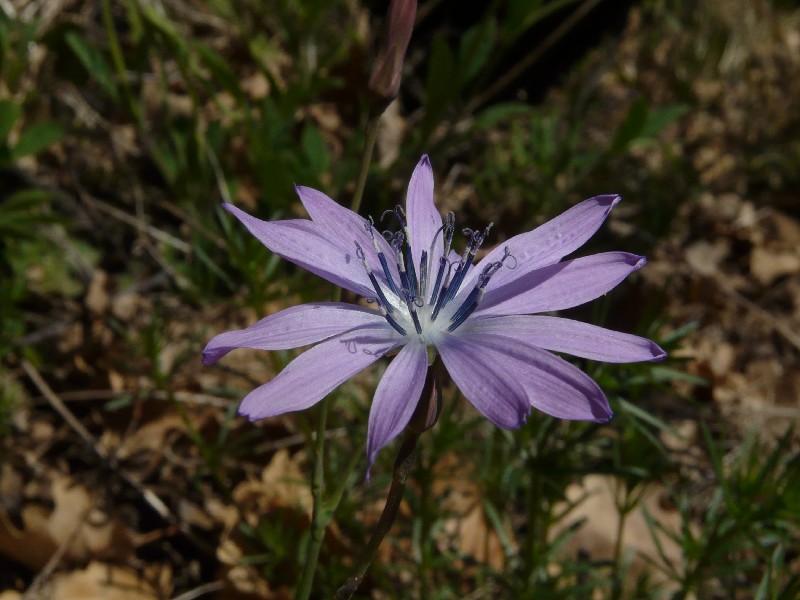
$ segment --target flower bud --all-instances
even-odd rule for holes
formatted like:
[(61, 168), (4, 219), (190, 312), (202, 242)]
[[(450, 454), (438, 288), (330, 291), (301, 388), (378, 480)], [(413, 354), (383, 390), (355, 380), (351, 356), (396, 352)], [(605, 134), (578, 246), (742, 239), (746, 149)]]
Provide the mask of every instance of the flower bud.
[(420, 399), (414, 413), (411, 418), (407, 427), (411, 431), (417, 434), (421, 434), (434, 426), (438, 420), (442, 409), (442, 366), (440, 358), (437, 356), (434, 362), (428, 369), (426, 379)]
[(370, 91), (383, 110), (398, 94), (405, 55), (411, 36), (416, 15), (417, 5), (417, 0), (392, 0), (389, 9), (383, 43), (379, 52), (373, 64), (368, 86)]

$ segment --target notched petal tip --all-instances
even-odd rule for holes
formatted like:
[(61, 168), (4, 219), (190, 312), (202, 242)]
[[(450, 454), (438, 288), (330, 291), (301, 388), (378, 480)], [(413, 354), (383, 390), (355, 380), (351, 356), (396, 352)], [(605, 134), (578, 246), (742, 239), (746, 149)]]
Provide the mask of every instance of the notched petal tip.
[(239, 416), (245, 417), (248, 421), (252, 423), (260, 420), (260, 417), (253, 414), (253, 412), (246, 408), (245, 408), (243, 404), (239, 406), (238, 411)]
[[(278, 416), (274, 414), (263, 415), (263, 410), (260, 414), (259, 407), (263, 408), (262, 404), (254, 399), (251, 392), (241, 401), (237, 410), (238, 415), (245, 418), (250, 422), (255, 422), (271, 416)], [(281, 411), (277, 414), (283, 414)]]
[(650, 342), (653, 355), (649, 362), (656, 362), (664, 360), (668, 355), (668, 353), (655, 343)]
[(229, 347), (219, 345), (216, 343), (219, 336), (217, 336), (209, 341), (202, 352), (202, 363), (207, 366), (210, 366), (215, 364), (233, 349)]
[(599, 206), (606, 208), (607, 210), (606, 214), (622, 200), (621, 196), (618, 194), (600, 194), (602, 195), (595, 196), (584, 201), (588, 203), (594, 202)]
[(202, 353), (202, 363), (207, 366), (213, 365), (225, 354), (216, 350), (204, 350)]
[(610, 421), (613, 417), (613, 412), (609, 407), (608, 414), (606, 415), (599, 415), (595, 417), (594, 421), (598, 423), (606, 423)]
[(633, 268), (633, 272), (637, 271), (646, 265), (647, 261), (646, 257), (637, 255), (630, 255), (631, 259), (630, 263)]
[(431, 165), (429, 157), (427, 154), (423, 154), (419, 162), (429, 167), (431, 167)]
[(313, 188), (309, 188), (308, 186), (300, 185), (295, 182), (293, 185), (294, 189), (297, 194), (301, 199), (302, 200), (302, 195), (304, 191), (310, 189), (314, 191), (318, 191)]
[(598, 423), (606, 423), (612, 420), (614, 414), (608, 401), (604, 394), (603, 394), (601, 399), (595, 397), (595, 402), (592, 402), (589, 408), (592, 416), (584, 419)]

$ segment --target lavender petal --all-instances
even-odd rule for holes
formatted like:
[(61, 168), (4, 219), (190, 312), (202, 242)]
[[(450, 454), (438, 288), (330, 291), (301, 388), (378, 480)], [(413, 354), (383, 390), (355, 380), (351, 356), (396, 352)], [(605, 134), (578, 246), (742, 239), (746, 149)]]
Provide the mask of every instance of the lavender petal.
[(243, 400), (239, 408), (239, 414), (253, 421), (307, 408), (313, 405), (349, 378), (376, 361), (401, 342), (396, 333), (383, 326), (378, 327), (369, 325), (334, 337), (318, 344), (297, 357), (272, 380), (249, 393)]
[(294, 348), (315, 343), (333, 336), (363, 325), (388, 325), (380, 314), (363, 307), (342, 303), (309, 303), (288, 308), (263, 319), (245, 329), (225, 332), (214, 337), (203, 350), (203, 363), (207, 365), (213, 364), (235, 348), (248, 348), (264, 350), (278, 350)]
[[(583, 201), (531, 231), (513, 237), (507, 241), (499, 244), (479, 263), (475, 273), (480, 273), (485, 266), (502, 259), (506, 246), (510, 251), (514, 268), (501, 268), (494, 277), (494, 285), (498, 286), (510, 283), (536, 269), (556, 263), (585, 244), (600, 227), (612, 209), (620, 200), (620, 196), (615, 194), (597, 196)], [(474, 274), (465, 284), (468, 288), (474, 282)]]
[(249, 231), (253, 235), (274, 253), (339, 286), (364, 296), (370, 296), (375, 293), (360, 260), (356, 257), (355, 246), (347, 250), (340, 247), (336, 238), (311, 221), (302, 219), (267, 222), (251, 216), (234, 205), (224, 203), (223, 207), (241, 221)]
[[(461, 335), (461, 342), (475, 353), (480, 353), (484, 358), (485, 363), (501, 373), (504, 380), (514, 383), (523, 390), (523, 395), (531, 406), (554, 417), (571, 420), (588, 420), (604, 422), (611, 418), (612, 411), (601, 389), (590, 377), (566, 361), (546, 351), (526, 343), (521, 342), (498, 323), (494, 333), (489, 333), (488, 324), (480, 334), (466, 332)], [(476, 372), (473, 377), (480, 380), (486, 373)]]
[(525, 422), (529, 411), (529, 404), (524, 390), (517, 382), (516, 378), (507, 372), (502, 353), (485, 347), (479, 339), (469, 339), (463, 336), (447, 335), (437, 348), (450, 375), (463, 394), (479, 412), (496, 425), (509, 429), (518, 427)]
[(633, 272), (641, 268), (647, 262), (644, 257), (622, 252), (607, 252), (561, 262), (539, 269), (499, 287), (495, 287), (495, 279), (491, 280), (482, 303), (475, 312), (475, 316), (525, 314), (561, 310), (580, 305), (600, 297), (615, 287)]
[(478, 334), (482, 332), (495, 333), (502, 330), (504, 336), (519, 343), (531, 345), (547, 350), (561, 352), (588, 359), (613, 363), (622, 363), (661, 360), (666, 357), (666, 352), (653, 342), (645, 338), (565, 318), (536, 315), (511, 315), (473, 319), (464, 326), (464, 332)]
[[(409, 182), (406, 199), (406, 216), (411, 238), (410, 242), (415, 266), (419, 265), (422, 250), (427, 251), (432, 265), (437, 265), (443, 252), (442, 235), (439, 230), (442, 226), (442, 219), (434, 204), (434, 183), (432, 170), (428, 156), (424, 155), (416, 166)], [(431, 245), (438, 231), (439, 236), (431, 254)]]
[(418, 403), (425, 381), (427, 370), (427, 350), (424, 344), (411, 343), (406, 345), (388, 366), (377, 388), (370, 410), (367, 445), (367, 481), (369, 481), (371, 467), (378, 452), (406, 427)]
[[(374, 227), (370, 227), (371, 235), (365, 227), (366, 220), (356, 213), (340, 205), (322, 192), (315, 189), (303, 186), (294, 186), (301, 201), (315, 224), (323, 230), (327, 239), (343, 253), (352, 253), (355, 248), (355, 242), (359, 243), (365, 251), (367, 262), (379, 281), (385, 281), (380, 263), (373, 246), (373, 239), (377, 242), (379, 249), (390, 259), (388, 262), (392, 276), (398, 278), (397, 270), (394, 261), (390, 258), (394, 255), (389, 244), (384, 238)], [(363, 269), (359, 262), (359, 267)]]

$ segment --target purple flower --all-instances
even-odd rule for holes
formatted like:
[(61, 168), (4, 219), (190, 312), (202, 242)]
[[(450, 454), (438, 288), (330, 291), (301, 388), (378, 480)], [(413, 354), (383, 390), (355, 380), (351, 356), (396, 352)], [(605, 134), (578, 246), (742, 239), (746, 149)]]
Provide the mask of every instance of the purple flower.
[(236, 347), (277, 350), (317, 344), (297, 357), (275, 378), (246, 395), (238, 411), (253, 421), (310, 407), (352, 376), (399, 347), (376, 389), (369, 417), (367, 448), (368, 470), (378, 451), (405, 429), (421, 396), (432, 348), (439, 355), (456, 385), (481, 414), (500, 427), (516, 428), (525, 422), (531, 406), (561, 419), (607, 421), (613, 415), (601, 388), (582, 371), (550, 351), (606, 362), (660, 361), (667, 353), (647, 339), (559, 317), (530, 314), (571, 308), (602, 296), (646, 263), (644, 257), (622, 252), (608, 252), (562, 261), (594, 235), (620, 197), (612, 194), (587, 199), (540, 227), (512, 238), (475, 263), (475, 255), (490, 230), (466, 230), (466, 247), (461, 255), (450, 249), (456, 229), (452, 213), (443, 220), (433, 204), (433, 175), (428, 157), (423, 155), (409, 182), (405, 212), (399, 207), (386, 213), (398, 222), (398, 231), (381, 235), (370, 221), (344, 208), (319, 191), (297, 186), (297, 193), (311, 218), (264, 222), (229, 204), (224, 205), (251, 233), (276, 254), (337, 285), (367, 298), (372, 307), (336, 302), (309, 303), (282, 310), (245, 329), (215, 336), (203, 350), (203, 363), (212, 364)]

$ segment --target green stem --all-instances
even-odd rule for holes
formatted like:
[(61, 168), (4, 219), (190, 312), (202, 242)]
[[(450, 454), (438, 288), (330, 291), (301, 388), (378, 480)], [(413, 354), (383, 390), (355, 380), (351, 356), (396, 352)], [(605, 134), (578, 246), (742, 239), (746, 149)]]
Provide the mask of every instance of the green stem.
[(540, 546), (541, 526), (540, 517), (543, 509), (542, 504), (542, 482), (538, 473), (535, 469), (531, 476), (531, 481), (528, 491), (527, 540), (528, 544), (527, 549), (527, 568), (526, 570), (530, 577), (534, 575), (538, 578), (538, 571), (540, 568)]
[(296, 596), (296, 600), (307, 600), (310, 596), (311, 589), (326, 528), (330, 520), (331, 511), (325, 510), (324, 493), (325, 488), (324, 467), (324, 448), (325, 434), (329, 404), (329, 399), (325, 398), (321, 401), (314, 448), (314, 462), (311, 487), (313, 502), (311, 536), (306, 556), (306, 561)]
[[(314, 464), (312, 476), (312, 512), (311, 535), (306, 555), (306, 561), (297, 590), (296, 600), (308, 600), (316, 571), (321, 547), (325, 535), (325, 531), (343, 494), (341, 486), (329, 501), (325, 496), (324, 453), (325, 432), (330, 403), (329, 398), (325, 398), (320, 403), (319, 416), (314, 451)], [(377, 137), (378, 125), (378, 118), (369, 118), (367, 124), (365, 144), (355, 192), (351, 204), (351, 209), (354, 213), (359, 210)], [(334, 294), (333, 302), (341, 301), (342, 288), (337, 288)], [(403, 497), (401, 488), (399, 497)]]
[(124, 57), (114, 25), (112, 12), (109, 0), (102, 0), (102, 7), (103, 23), (108, 37), (109, 49), (116, 73), (122, 87), (124, 95), (134, 119), (141, 130), (143, 129), (143, 124), (138, 106), (128, 83), (127, 72), (125, 64)]
[(355, 575), (349, 578), (341, 588), (337, 591), (336, 600), (349, 600), (363, 579), (381, 543), (391, 528), (396, 518), (403, 495), (405, 484), (413, 462), (420, 433), (411, 431), (407, 431), (397, 457), (394, 468), (392, 481), (385, 506), (377, 526), (360, 562), (355, 571)]
[(355, 190), (351, 204), (351, 210), (357, 213), (359, 212), (371, 161), (377, 137), (379, 126), (379, 117), (371, 118), (367, 121), (365, 145), (364, 151)]
[(613, 555), (613, 565), (611, 598), (615, 600), (621, 597), (622, 591), (622, 572), (620, 562), (622, 558), (622, 544), (624, 528), (627, 515), (627, 510), (622, 510), (618, 505), (618, 521), (616, 531), (616, 537)]
[[(337, 592), (335, 600), (347, 600), (351, 598), (363, 579), (381, 543), (390, 530), (397, 516), (404, 491), (406, 481), (412, 467), (418, 441), (422, 433), (431, 428), (438, 420), (441, 410), (441, 363), (437, 358), (429, 368), (421, 397), (408, 425), (394, 465), (392, 482), (382, 514), (360, 562), (355, 570), (355, 575), (351, 576)], [(427, 487), (423, 482), (423, 490)]]

